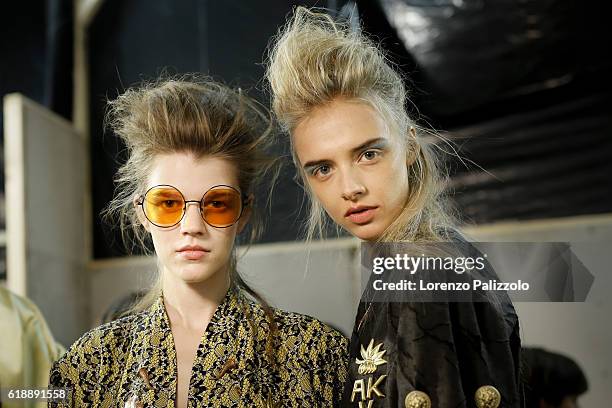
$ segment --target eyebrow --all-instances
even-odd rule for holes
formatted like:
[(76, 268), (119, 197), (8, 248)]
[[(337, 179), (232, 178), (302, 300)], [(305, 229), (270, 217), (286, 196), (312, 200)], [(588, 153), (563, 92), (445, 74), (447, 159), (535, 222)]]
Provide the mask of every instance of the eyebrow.
[[(371, 148), (377, 148), (381, 149), (387, 147), (389, 143), (387, 139), (383, 137), (378, 137), (368, 140), (360, 145), (351, 149), (351, 152), (353, 155), (366, 149)], [(304, 171), (308, 171), (317, 166), (330, 163), (330, 160), (326, 159), (311, 161), (306, 162), (303, 166)]]
[(178, 190), (176, 192), (160, 191), (158, 191), (154, 192), (154, 196), (157, 197), (163, 197), (161, 198), (168, 197), (174, 197), (181, 194)]
[(387, 147), (389, 143), (387, 138), (382, 137), (378, 137), (369, 140), (358, 146), (350, 150), (354, 154), (366, 149), (371, 148), (382, 148)]

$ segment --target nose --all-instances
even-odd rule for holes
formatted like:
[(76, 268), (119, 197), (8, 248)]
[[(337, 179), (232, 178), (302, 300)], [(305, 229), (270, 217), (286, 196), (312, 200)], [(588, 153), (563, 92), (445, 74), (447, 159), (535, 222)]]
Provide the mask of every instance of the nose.
[(206, 226), (204, 221), (201, 215), (199, 202), (186, 202), (186, 206), (185, 213), (181, 221), (181, 233), (188, 235), (201, 235), (206, 231)]
[(367, 190), (364, 184), (355, 170), (351, 169), (346, 169), (341, 176), (342, 190), (342, 197), (346, 200), (350, 201), (354, 201), (365, 194)]

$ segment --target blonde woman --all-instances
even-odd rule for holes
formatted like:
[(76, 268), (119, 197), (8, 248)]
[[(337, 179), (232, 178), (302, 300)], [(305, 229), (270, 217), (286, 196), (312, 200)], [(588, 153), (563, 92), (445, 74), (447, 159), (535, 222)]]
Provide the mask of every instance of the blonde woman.
[[(337, 225), (365, 242), (402, 242), (425, 243), (446, 241), (465, 242), (454, 229), (441, 200), (439, 163), (406, 112), (406, 94), (402, 79), (385, 58), (380, 49), (361, 32), (334, 21), (326, 14), (298, 7), (271, 45), (267, 73), (273, 98), (273, 109), (285, 131), (290, 135), (293, 158), (311, 202), (307, 239), (322, 235), (326, 213)], [(519, 378), (519, 328), (517, 316), (507, 295), (490, 294), (490, 301), (475, 303), (364, 302), (363, 297), (357, 314), (350, 347), (349, 376), (344, 393), (344, 405), (354, 407), (472, 407), (485, 402), (487, 406), (520, 407), (523, 401)]]
[(245, 232), (253, 220), (255, 204), (252, 192), (272, 161), (263, 152), (270, 129), (266, 114), (248, 97), (211, 81), (193, 78), (161, 81), (129, 90), (110, 104), (109, 123), (128, 148), (128, 159), (118, 172), (118, 194), (109, 207), (109, 215), (118, 215), (121, 228), (133, 230), (137, 243), (152, 239), (159, 267), (159, 280), (140, 305), (140, 311), (94, 329), (81, 337), (51, 369), (51, 386), (71, 388), (71, 402), (54, 403), (50, 406), (101, 407), (338, 407), (346, 372), (346, 339), (333, 329), (310, 317), (271, 308), (241, 279), (236, 270), (235, 246), (237, 237)]

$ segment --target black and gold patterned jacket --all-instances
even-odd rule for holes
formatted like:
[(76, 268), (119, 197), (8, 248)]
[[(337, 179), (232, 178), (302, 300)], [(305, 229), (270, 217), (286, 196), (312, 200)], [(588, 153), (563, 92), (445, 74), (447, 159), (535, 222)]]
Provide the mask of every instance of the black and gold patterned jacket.
[[(278, 328), (275, 353), (277, 364), (273, 367), (265, 353), (268, 322), (261, 306), (248, 300), (239, 290), (231, 289), (215, 312), (201, 340), (192, 369), (188, 407), (338, 407), (346, 375), (347, 353), (347, 340), (339, 333), (311, 317), (274, 309), (275, 318)], [(81, 337), (51, 368), (50, 386), (72, 388), (72, 403), (50, 403), (50, 406), (101, 407), (175, 407), (177, 374), (175, 347), (162, 297), (149, 310), (100, 326)]]

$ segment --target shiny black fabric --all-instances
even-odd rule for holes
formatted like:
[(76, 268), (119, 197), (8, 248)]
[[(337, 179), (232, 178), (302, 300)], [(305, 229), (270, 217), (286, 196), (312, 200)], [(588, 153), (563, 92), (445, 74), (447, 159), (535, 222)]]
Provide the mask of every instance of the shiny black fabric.
[[(405, 407), (405, 395), (415, 390), (424, 392), (430, 397), (432, 408), (476, 407), (474, 395), (478, 388), (485, 385), (493, 385), (501, 394), (501, 407), (523, 408), (523, 396), (520, 378), (520, 343), (518, 318), (507, 293), (482, 292), (480, 302), (368, 302), (368, 294), (363, 294), (357, 314), (350, 345), (349, 373), (344, 392), (343, 407)], [(377, 366), (374, 373), (360, 374), (358, 369), (364, 358), (362, 347), (366, 352), (371, 340), (374, 347), (382, 342), (379, 351), (386, 350), (382, 357), (386, 362)], [(489, 265), (487, 274), (494, 280), (495, 274)]]

